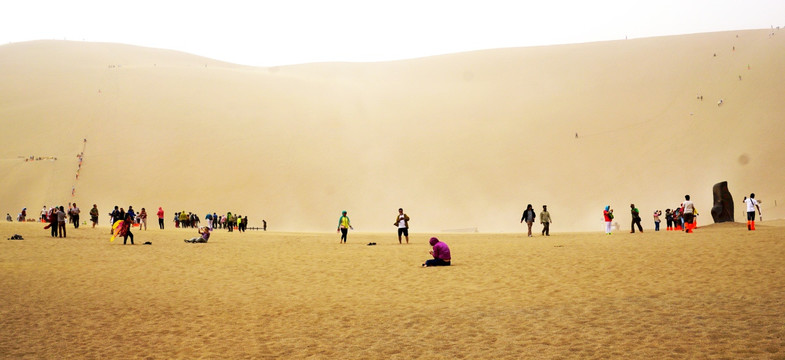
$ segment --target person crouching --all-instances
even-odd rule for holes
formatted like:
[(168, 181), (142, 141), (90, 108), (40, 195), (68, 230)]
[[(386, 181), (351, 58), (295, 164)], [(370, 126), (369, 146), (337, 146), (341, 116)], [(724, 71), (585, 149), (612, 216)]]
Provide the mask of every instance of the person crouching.
[(429, 252), (434, 258), (428, 260), (422, 264), (423, 267), (436, 266), (450, 266), (451, 262), (451, 257), (450, 250), (447, 244), (439, 241), (436, 237), (432, 237), (429, 242), (433, 249)]

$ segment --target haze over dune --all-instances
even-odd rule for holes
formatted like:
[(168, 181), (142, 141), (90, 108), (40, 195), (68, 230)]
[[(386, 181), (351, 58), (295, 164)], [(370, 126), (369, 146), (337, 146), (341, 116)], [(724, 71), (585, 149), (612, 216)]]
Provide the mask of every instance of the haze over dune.
[[(0, 46), (0, 210), (14, 214), (25, 205), (34, 215), (41, 206), (77, 202), (84, 211), (95, 202), (104, 214), (114, 205), (167, 209), (167, 219), (177, 210), (248, 214), (252, 227), (264, 217), (274, 229), (308, 231), (334, 229), (341, 210), (347, 210), (357, 230), (391, 230), (396, 209), (403, 206), (411, 217), (412, 232), (475, 228), (483, 232), (521, 231), (520, 215), (527, 203), (550, 206), (554, 232), (590, 230), (602, 231), (601, 209), (608, 204), (617, 209), (619, 224), (629, 223), (628, 206), (633, 201), (644, 213), (644, 226), (651, 227), (650, 211), (676, 206), (690, 193), (705, 224), (710, 222), (711, 185), (726, 179), (736, 201), (736, 219), (741, 220), (741, 198), (753, 191), (762, 202), (765, 219), (785, 218), (783, 203), (785, 111), (785, 33), (768, 30), (750, 30), (556, 46), (489, 50), (383, 63), (323, 63), (263, 68), (240, 66), (172, 51), (102, 43), (39, 41)], [(21, 156), (56, 156), (58, 160), (25, 162)], [(83, 144), (86, 150), (78, 181), (74, 177)]]

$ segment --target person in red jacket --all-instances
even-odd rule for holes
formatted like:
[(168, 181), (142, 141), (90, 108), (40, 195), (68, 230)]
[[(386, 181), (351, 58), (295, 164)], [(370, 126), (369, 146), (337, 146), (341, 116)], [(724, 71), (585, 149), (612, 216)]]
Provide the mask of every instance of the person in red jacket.
[(159, 207), (157, 214), (158, 218), (159, 226), (160, 229), (164, 229), (164, 212), (162, 209), (162, 207)]

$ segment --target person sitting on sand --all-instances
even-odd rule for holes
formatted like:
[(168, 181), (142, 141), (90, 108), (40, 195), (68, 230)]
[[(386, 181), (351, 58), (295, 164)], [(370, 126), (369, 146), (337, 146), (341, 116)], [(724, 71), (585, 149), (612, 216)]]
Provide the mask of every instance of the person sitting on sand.
[(429, 253), (434, 257), (422, 264), (423, 267), (436, 266), (450, 266), (451, 262), (451, 257), (450, 250), (447, 244), (439, 241), (436, 237), (432, 237), (429, 242), (433, 249)]
[(7, 213), (7, 215), (6, 219), (8, 222), (12, 222), (13, 220), (10, 214), (11, 213)]
[(201, 236), (192, 238), (190, 239), (185, 239), (184, 242), (189, 243), (207, 243), (209, 239), (211, 232), (210, 228), (205, 226), (199, 228), (198, 233), (202, 235)]

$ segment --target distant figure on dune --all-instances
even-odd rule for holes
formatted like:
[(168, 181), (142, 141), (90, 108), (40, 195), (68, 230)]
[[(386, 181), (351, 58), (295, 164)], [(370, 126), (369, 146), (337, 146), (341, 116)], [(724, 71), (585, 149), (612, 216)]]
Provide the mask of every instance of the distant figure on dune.
[(660, 223), (661, 222), (660, 217), (662, 215), (662, 211), (660, 210), (655, 210), (653, 214), (655, 226), (655, 231), (659, 231)]
[(95, 228), (95, 227), (98, 223), (99, 211), (96, 204), (94, 204), (92, 209), (91, 209), (89, 213), (91, 217), (92, 227)]
[(263, 219), (262, 221), (263, 223), (263, 231), (266, 231), (267, 227), (267, 223), (266, 220)]
[(695, 211), (693, 202), (690, 201), (690, 195), (685, 195), (685, 200), (682, 205), (684, 222), (684, 229), (686, 233), (692, 233), (694, 228), (694, 221)]
[(146, 229), (147, 231), (147, 213), (145, 208), (142, 208), (139, 214), (138, 213), (139, 223), (139, 227), (141, 231), (143, 226), (145, 231)]
[(406, 240), (407, 245), (409, 243), (409, 239), (408, 228), (409, 230), (408, 222), (410, 219), (408, 215), (404, 213), (402, 208), (398, 208), (398, 214), (393, 225), (397, 226), (398, 232), (398, 236), (399, 244), (402, 244), (402, 235), (404, 235)]
[(58, 237), (62, 238), (67, 236), (66, 235), (66, 223), (67, 215), (63, 206), (60, 206), (60, 207), (57, 213), (57, 221)]
[(536, 216), (531, 204), (528, 204), (526, 210), (522, 213), (521, 223), (525, 222), (527, 223), (528, 233), (527, 232), (528, 237), (533, 237), (532, 232), (532, 226)]
[(231, 212), (227, 212), (225, 224), (229, 232), (233, 232), (234, 227), (234, 223), (236, 220), (233, 216)]
[(7, 217), (6, 218), (7, 222), (13, 222), (13, 220), (10, 214), (11, 213), (7, 213)]
[(634, 204), (630, 204), (632, 220), (631, 221), (631, 232), (629, 233), (635, 233), (635, 226), (637, 225), (638, 229), (642, 234), (643, 230), (641, 224), (641, 220), (639, 211), (635, 206)]
[(199, 227), (198, 232), (200, 236), (189, 239), (185, 239), (184, 242), (189, 243), (207, 243), (209, 239), (211, 233), (211, 229), (208, 227), (204, 226), (204, 227)]
[(749, 231), (755, 230), (755, 208), (757, 208), (759, 214), (762, 219), (762, 214), (759, 206), (759, 202), (754, 199), (756, 194), (751, 193), (749, 198), (745, 197), (743, 201), (746, 205), (747, 209), (747, 222)]
[(164, 229), (164, 212), (161, 207), (160, 206), (157, 213), (159, 226), (160, 229)]
[(57, 237), (58, 222), (57, 217), (58, 208), (56, 206), (54, 207), (53, 207), (48, 210), (47, 219), (49, 223), (48, 227), (44, 227), (46, 228), (50, 228), (51, 236), (52, 237)]
[(347, 215), (347, 211), (343, 211), (341, 216), (338, 222), (338, 230), (341, 234), (341, 239), (340, 237), (339, 243), (346, 243), (349, 228), (353, 230), (353, 227), (351, 225), (350, 220)]
[(605, 225), (605, 231), (607, 235), (611, 235), (611, 230), (612, 222), (614, 217), (613, 213), (613, 209), (611, 209), (609, 205), (607, 206), (606, 206), (603, 212), (604, 219)]
[(717, 106), (719, 106), (723, 105), (724, 101), (725, 100), (721, 99), (717, 102)]
[(74, 226), (74, 228), (78, 228), (79, 226), (79, 220), (80, 210), (77, 206), (76, 203), (73, 203), (71, 208), (70, 211), (70, 219)]
[(18, 217), (18, 221), (20, 222), (24, 222), (26, 221), (26, 217), (27, 213), (26, 212), (26, 208), (27, 207), (23, 208)]
[(439, 241), (436, 237), (431, 237), (428, 243), (432, 246), (432, 250), (429, 252), (433, 258), (428, 260), (422, 264), (422, 267), (441, 266), (451, 266), (451, 255), (450, 250), (447, 244)]
[(205, 217), (205, 220), (207, 221), (207, 225), (211, 230), (213, 227), (213, 218), (212, 214), (208, 212)]
[(47, 213), (48, 211), (46, 205), (44, 205), (41, 211), (40, 217), (40, 221), (42, 222), (46, 222), (47, 218)]
[(547, 210), (547, 205), (543, 205), (543, 209), (541, 213), (540, 214), (540, 221), (543, 226), (542, 233), (542, 235), (547, 236), (549, 236), (549, 225), (552, 221), (549, 213)]
[(668, 208), (665, 213), (666, 221), (666, 231), (670, 231), (673, 230), (673, 215), (671, 211), (672, 210)]
[(683, 220), (682, 213), (680, 207), (677, 207), (673, 210), (674, 230), (679, 231), (683, 230)]

